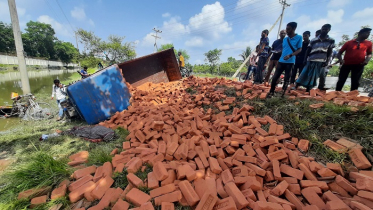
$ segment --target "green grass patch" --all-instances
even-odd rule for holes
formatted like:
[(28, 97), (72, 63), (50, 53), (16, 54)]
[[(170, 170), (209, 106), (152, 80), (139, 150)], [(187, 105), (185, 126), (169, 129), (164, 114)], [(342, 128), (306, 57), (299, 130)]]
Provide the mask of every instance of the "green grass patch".
[(124, 190), (127, 186), (129, 182), (128, 183), (127, 177), (128, 173), (125, 168), (122, 173), (117, 173), (119, 172), (114, 173), (113, 180), (114, 178), (114, 182), (113, 187), (115, 188), (119, 187)]
[(141, 179), (143, 182), (146, 178), (147, 179), (148, 172), (149, 173), (153, 171), (153, 170), (151, 166), (149, 165), (151, 164), (147, 164), (145, 165), (146, 167), (144, 171), (141, 171), (141, 169), (136, 172), (135, 175)]
[(129, 135), (129, 131), (121, 127), (118, 127), (115, 131), (115, 132), (119, 139), (124, 140), (122, 141), (126, 141), (125, 138)]
[(110, 146), (102, 145), (104, 146), (96, 147), (90, 151), (89, 152), (88, 165), (102, 165), (106, 162), (111, 162), (112, 158), (112, 157), (110, 154), (111, 152), (114, 148), (111, 146)]

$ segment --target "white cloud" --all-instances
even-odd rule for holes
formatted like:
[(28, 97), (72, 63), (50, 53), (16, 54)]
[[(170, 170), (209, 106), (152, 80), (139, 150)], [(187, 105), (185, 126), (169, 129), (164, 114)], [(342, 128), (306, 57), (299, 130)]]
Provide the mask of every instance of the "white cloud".
[(204, 41), (203, 38), (199, 37), (192, 37), (192, 38), (188, 40), (185, 42), (185, 46), (190, 47), (200, 47), (204, 45)]
[(364, 10), (360, 11), (354, 13), (352, 17), (356, 19), (371, 18), (373, 13), (373, 7), (369, 7), (371, 8), (365, 8)]
[(38, 17), (37, 21), (44, 23), (49, 24), (53, 27), (55, 31), (58, 36), (73, 37), (73, 36), (72, 32), (71, 32), (66, 29), (70, 26), (66, 25), (64, 25), (55, 20), (54, 19), (47, 15), (43, 15)]
[(223, 7), (218, 1), (213, 4), (205, 5), (202, 9), (201, 13), (195, 15), (189, 19), (189, 27), (192, 33), (196, 33), (207, 38), (219, 39), (223, 35), (233, 30), (227, 21), (225, 21), (225, 11)]
[(165, 17), (170, 17), (171, 15), (171, 14), (167, 12), (167, 13), (162, 14), (162, 17), (167, 18)]
[(332, 0), (328, 3), (327, 7), (332, 8), (341, 8), (345, 6), (351, 2), (351, 0)]
[(296, 21), (296, 22), (301, 23), (298, 28), (297, 30), (299, 31), (303, 31), (307, 30), (312, 32), (318, 30), (319, 28), (320, 30), (323, 25), (328, 23), (332, 25), (332, 29), (333, 31), (333, 26), (338, 27), (338, 24), (342, 23), (343, 19), (344, 12), (343, 8), (338, 10), (328, 10), (326, 18), (322, 18), (314, 20), (309, 16), (305, 15), (300, 16)]
[(80, 21), (84, 21), (86, 18), (86, 16), (84, 8), (77, 7), (73, 7), (75, 8), (70, 12), (72, 17)]

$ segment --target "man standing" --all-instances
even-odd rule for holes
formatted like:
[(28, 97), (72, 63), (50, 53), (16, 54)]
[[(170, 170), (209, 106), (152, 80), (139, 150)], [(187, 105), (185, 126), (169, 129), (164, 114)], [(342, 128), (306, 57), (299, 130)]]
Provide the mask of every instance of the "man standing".
[(61, 120), (63, 118), (64, 110), (61, 105), (61, 103), (65, 101), (67, 95), (65, 87), (63, 84), (62, 85), (58, 79), (55, 79), (54, 82), (54, 84), (52, 88), (52, 94), (51, 99), (53, 100), (55, 96), (56, 98), (59, 110), (59, 115), (57, 119), (57, 121)]
[(312, 39), (306, 53), (305, 58), (306, 60), (308, 57), (307, 63), (298, 79), (297, 78), (295, 89), (299, 86), (303, 86), (307, 88), (307, 93), (311, 89), (317, 85), (317, 81), (322, 71), (323, 67), (325, 67), (329, 64), (329, 60), (331, 57), (333, 50), (335, 46), (335, 40), (327, 35), (331, 29), (331, 24), (326, 24), (322, 26), (320, 35), (316, 38)]
[(321, 34), (321, 30), (317, 30), (315, 33), (315, 38), (316, 38)]
[(267, 64), (269, 60), (269, 65), (267, 73), (265, 77), (264, 82), (268, 82), (270, 78), (270, 76), (274, 67), (277, 67), (278, 61), (280, 59), (282, 52), (283, 41), (286, 35), (286, 31), (285, 30), (281, 30), (279, 36), (280, 34), (280, 39), (276, 40), (272, 45), (272, 49), (270, 53), (266, 62)]
[[(349, 41), (344, 44), (340, 50), (337, 56), (342, 66), (340, 70), (338, 81), (336, 87), (336, 91), (341, 91), (350, 72), (351, 72), (351, 91), (358, 89), (360, 80), (365, 67), (368, 63), (372, 57), (372, 42), (366, 40), (370, 35), (372, 29), (368, 28), (364, 28), (359, 31), (357, 38)], [(344, 57), (342, 60), (342, 53), (346, 52)]]
[(290, 83), (291, 83), (293, 86), (295, 82), (295, 78), (297, 74), (300, 75), (304, 67), (304, 65), (305, 55), (310, 41), (309, 39), (311, 34), (310, 31), (306, 31), (303, 33), (303, 37), (302, 50), (296, 57), (296, 61), (294, 67), (292, 71)]
[(260, 48), (258, 53), (259, 57), (258, 63), (257, 70), (254, 82), (256, 84), (261, 84), (263, 81), (263, 72), (265, 68), (265, 64), (268, 56), (269, 44), (268, 33), (270, 32), (267, 30), (263, 30), (261, 35), (260, 44), (259, 43)]
[(180, 71), (182, 75), (182, 77), (186, 77), (187, 76), (185, 70), (185, 60), (181, 52), (178, 52), (179, 60), (179, 65)]
[(252, 52), (249, 56), (249, 65), (248, 70), (246, 75), (245, 80), (249, 80), (252, 74), (256, 75), (254, 73), (256, 72), (257, 66), (258, 58), (257, 54), (259, 50), (259, 45), (257, 45), (256, 48), (255, 52)]
[(81, 79), (87, 78), (89, 75), (87, 71), (87, 67), (86, 66), (80, 71), (81, 77)]
[(288, 36), (283, 40), (283, 47), (282, 54), (279, 61), (274, 75), (272, 79), (270, 92), (268, 96), (269, 97), (273, 97), (277, 82), (283, 71), (285, 71), (285, 76), (283, 88), (283, 96), (285, 92), (289, 83), (292, 68), (293, 68), (295, 61), (295, 56), (299, 54), (301, 52), (302, 48), (302, 36), (299, 35), (295, 33), (295, 31), (297, 27), (297, 23), (295, 22), (291, 22), (287, 24), (286, 28), (286, 32)]

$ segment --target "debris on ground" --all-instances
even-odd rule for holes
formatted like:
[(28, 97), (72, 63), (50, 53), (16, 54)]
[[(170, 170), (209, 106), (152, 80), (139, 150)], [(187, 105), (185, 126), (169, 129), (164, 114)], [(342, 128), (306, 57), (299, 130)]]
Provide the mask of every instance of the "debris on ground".
[[(71, 176), (71, 183), (67, 179), (52, 191), (52, 199), (65, 196), (67, 194), (75, 209), (104, 209), (110, 207), (115, 210), (127, 209), (152, 210), (156, 207), (163, 209), (172, 210), (177, 206), (190, 206), (198, 210), (267, 209), (271, 210), (342, 209), (373, 209), (373, 180), (372, 165), (361, 151), (363, 149), (360, 145), (346, 139), (336, 141), (326, 140), (325, 145), (339, 152), (348, 152), (354, 165), (346, 170), (338, 163), (321, 163), (306, 155), (311, 146), (310, 141), (292, 136), (270, 116), (253, 116), (253, 107), (230, 95), (230, 91), (245, 99), (266, 98), (269, 88), (263, 85), (254, 85), (249, 82), (241, 83), (223, 79), (203, 79), (191, 77), (182, 81), (156, 84), (146, 83), (136, 88), (129, 87), (132, 92), (131, 105), (128, 109), (116, 114), (100, 125), (113, 129), (120, 127), (127, 129), (130, 133), (123, 143), (121, 151), (113, 147), (111, 162), (107, 162), (100, 166), (84, 166), (90, 156), (86, 150), (69, 157), (69, 165), (78, 168)], [(345, 93), (339, 92), (326, 93), (311, 91), (313, 97), (298, 89), (290, 93), (293, 97), (304, 98), (314, 98), (320, 101), (341, 101), (345, 104), (360, 106), (372, 106), (372, 99), (357, 96), (356, 92)], [(129, 183), (125, 188), (115, 187), (115, 174), (125, 173)], [(47, 201), (48, 197), (41, 193), (30, 202), (34, 206)], [(152, 166), (152, 171), (143, 179), (136, 175), (138, 171), (145, 171), (147, 165)], [(221, 85), (228, 86), (229, 91), (220, 88)], [(313, 108), (323, 107), (317, 104)]]

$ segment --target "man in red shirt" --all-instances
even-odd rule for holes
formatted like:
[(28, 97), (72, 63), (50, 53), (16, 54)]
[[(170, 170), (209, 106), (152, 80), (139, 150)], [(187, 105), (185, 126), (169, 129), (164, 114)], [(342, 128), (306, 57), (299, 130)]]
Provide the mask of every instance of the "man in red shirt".
[[(372, 42), (366, 40), (370, 35), (372, 29), (368, 28), (364, 28), (359, 31), (357, 38), (349, 41), (344, 44), (340, 50), (337, 56), (340, 62), (341, 66), (338, 80), (336, 87), (336, 91), (341, 91), (350, 72), (351, 72), (351, 91), (358, 89), (360, 80), (365, 67), (368, 63), (372, 57)], [(342, 53), (346, 52), (343, 60), (342, 58)]]

